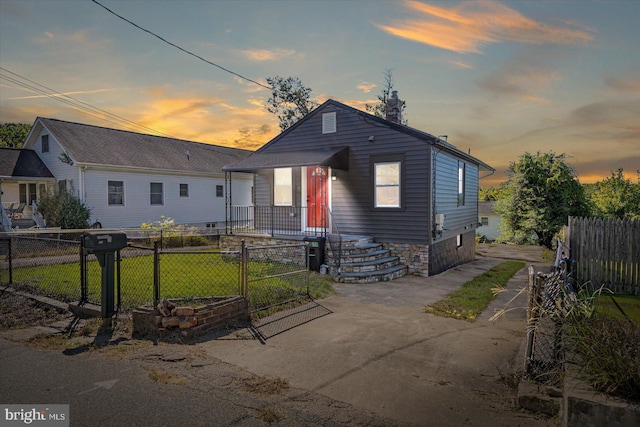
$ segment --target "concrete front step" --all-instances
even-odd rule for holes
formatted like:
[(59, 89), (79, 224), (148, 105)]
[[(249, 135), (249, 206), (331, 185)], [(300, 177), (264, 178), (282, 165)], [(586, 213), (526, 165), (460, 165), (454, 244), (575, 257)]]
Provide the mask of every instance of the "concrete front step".
[(389, 281), (404, 276), (407, 271), (407, 266), (403, 265), (398, 265), (383, 270), (379, 270), (371, 272), (343, 273), (336, 277), (336, 281), (343, 283), (371, 283), (383, 281)]

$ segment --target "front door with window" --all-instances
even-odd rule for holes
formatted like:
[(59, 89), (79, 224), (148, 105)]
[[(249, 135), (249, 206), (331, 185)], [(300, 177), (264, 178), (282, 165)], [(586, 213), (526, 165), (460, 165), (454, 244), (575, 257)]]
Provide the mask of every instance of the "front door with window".
[(328, 178), (329, 172), (328, 167), (322, 166), (315, 166), (311, 167), (307, 167), (307, 226), (310, 228), (325, 228), (328, 226), (327, 217), (328, 195)]

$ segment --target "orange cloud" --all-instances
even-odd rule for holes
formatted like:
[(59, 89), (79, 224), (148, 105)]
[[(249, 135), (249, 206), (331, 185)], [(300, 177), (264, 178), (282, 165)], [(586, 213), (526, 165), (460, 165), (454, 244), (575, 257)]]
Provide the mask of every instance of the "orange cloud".
[(455, 7), (447, 8), (414, 1), (405, 2), (406, 6), (414, 12), (419, 12), (423, 18), (419, 20), (404, 20), (392, 26), (378, 25), (380, 29), (395, 36), (459, 53), (481, 53), (480, 47), (485, 44), (506, 41), (531, 44), (573, 44), (590, 42), (593, 38), (592, 33), (571, 27), (567, 21), (564, 27), (550, 25), (533, 20), (502, 4), (491, 0), (483, 1), (466, 1)]
[(375, 83), (363, 82), (356, 86), (356, 88), (361, 90), (365, 93), (368, 93), (377, 86)]
[(242, 50), (241, 52), (249, 59), (262, 62), (267, 61), (279, 60), (284, 58), (288, 58), (296, 55), (296, 50), (278, 49), (272, 50), (258, 49), (255, 50)]

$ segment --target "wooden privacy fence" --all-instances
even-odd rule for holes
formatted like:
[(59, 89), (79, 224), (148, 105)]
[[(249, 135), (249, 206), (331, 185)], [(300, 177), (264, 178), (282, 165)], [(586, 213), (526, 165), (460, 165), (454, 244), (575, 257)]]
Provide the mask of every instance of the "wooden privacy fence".
[(603, 286), (617, 293), (622, 293), (640, 295), (640, 220), (630, 220), (569, 217), (568, 234), (565, 238), (571, 251), (570, 257), (575, 261), (574, 275), (579, 285), (587, 283), (596, 288)]

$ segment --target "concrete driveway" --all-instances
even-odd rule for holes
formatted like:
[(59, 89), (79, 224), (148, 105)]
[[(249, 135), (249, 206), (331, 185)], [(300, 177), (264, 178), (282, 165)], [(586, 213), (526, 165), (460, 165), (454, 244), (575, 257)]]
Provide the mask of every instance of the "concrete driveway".
[[(263, 341), (257, 340), (246, 330), (198, 344), (210, 355), (259, 375), (284, 378), (294, 387), (310, 390), (375, 413), (404, 425), (455, 426), (538, 426), (555, 425), (552, 421), (537, 418), (516, 409), (514, 383), (523, 365), (522, 346), (525, 334), (525, 295), (515, 300), (506, 315), (494, 322), (488, 320), (495, 311), (503, 307), (527, 282), (526, 268), (517, 273), (508, 284), (508, 291), (499, 295), (475, 323), (440, 317), (424, 313), (424, 306), (438, 300), (472, 278), (502, 261), (505, 252), (482, 247), (483, 254), (475, 261), (429, 278), (411, 276), (389, 282), (362, 285), (342, 284), (336, 286), (337, 294), (318, 302), (329, 314)], [(526, 255), (531, 262), (540, 265), (540, 249)], [(512, 246), (507, 252), (513, 258), (514, 250)]]

